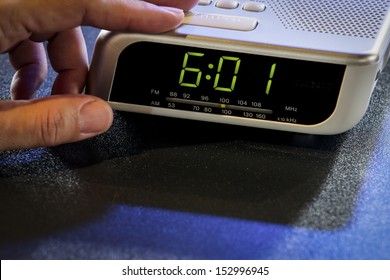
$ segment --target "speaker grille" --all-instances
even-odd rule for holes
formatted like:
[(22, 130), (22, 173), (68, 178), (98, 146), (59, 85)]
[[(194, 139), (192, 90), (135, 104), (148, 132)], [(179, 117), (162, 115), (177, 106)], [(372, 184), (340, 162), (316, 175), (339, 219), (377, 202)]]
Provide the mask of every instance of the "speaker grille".
[(323, 33), (374, 39), (377, 35), (385, 17), (390, 4), (390, 0), (268, 0), (266, 1), (274, 12), (286, 29)]

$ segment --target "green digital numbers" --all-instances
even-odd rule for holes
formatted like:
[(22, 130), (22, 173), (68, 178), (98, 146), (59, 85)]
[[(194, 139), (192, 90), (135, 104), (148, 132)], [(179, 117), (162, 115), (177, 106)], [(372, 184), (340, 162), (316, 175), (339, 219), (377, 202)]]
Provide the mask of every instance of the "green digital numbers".
[[(241, 61), (241, 59), (237, 57), (223, 56), (219, 59), (218, 69), (217, 67), (217, 72), (214, 83), (214, 89), (216, 90), (228, 92), (232, 92), (234, 90), (240, 65)], [(230, 86), (231, 87), (223, 87), (219, 86), (220, 77), (224, 61), (232, 61), (235, 63), (234, 72)]]
[[(199, 59), (203, 58), (204, 60), (205, 53), (197, 52), (185, 52), (179, 78), (179, 85), (184, 87), (195, 88), (199, 88), (203, 80), (210, 81), (209, 85), (213, 87), (214, 90), (224, 92), (232, 92), (235, 90), (241, 63), (241, 58), (232, 56), (220, 56), (217, 67), (211, 62), (207, 62)], [(268, 80), (265, 86), (265, 95), (270, 95), (273, 80), (276, 70), (277, 63), (272, 63), (268, 76)], [(215, 75), (209, 72), (214, 71)], [(260, 65), (260, 67), (268, 67), (264, 66)], [(196, 67), (191, 66), (196, 64)], [(202, 74), (205, 70), (205, 75)]]
[[(217, 68), (217, 73), (214, 80), (213, 88), (218, 91), (231, 92), (234, 90), (236, 83), (241, 61), (241, 59), (237, 57), (221, 56)], [(197, 57), (199, 58), (204, 56), (204, 53), (192, 52), (185, 52), (179, 79), (179, 85), (185, 87), (197, 88), (200, 85), (203, 73), (200, 68), (189, 67), (190, 63), (191, 57)], [(230, 84), (226, 87), (220, 85), (222, 72), (224, 65), (229, 62), (234, 63), (234, 68)], [(209, 70), (214, 68), (214, 64), (209, 64), (208, 66)], [(206, 81), (211, 79), (211, 75), (206, 75), (205, 77)], [(194, 75), (188, 75), (188, 73), (192, 73)]]
[(271, 90), (272, 82), (272, 80), (273, 78), (275, 73), (276, 67), (276, 63), (274, 63), (271, 67), (270, 73), (269, 74), (269, 78), (266, 88), (265, 92), (268, 96)]
[[(196, 88), (199, 86), (202, 74), (202, 73), (199, 68), (192, 68), (187, 66), (189, 58), (189, 57), (193, 56), (196, 57), (200, 57), (204, 56), (204, 53), (191, 52), (187, 52), (184, 56), (181, 73), (180, 72), (179, 85), (182, 86)], [(182, 82), (184, 81), (185, 75), (188, 72), (197, 73), (195, 83)]]

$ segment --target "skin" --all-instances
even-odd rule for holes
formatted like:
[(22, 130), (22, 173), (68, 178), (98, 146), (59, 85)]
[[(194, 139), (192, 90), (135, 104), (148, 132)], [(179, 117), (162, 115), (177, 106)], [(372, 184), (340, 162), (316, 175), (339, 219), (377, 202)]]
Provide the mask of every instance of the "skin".
[[(184, 12), (194, 6), (198, 0), (150, 0), (146, 2), (138, 0), (70, 0), (63, 1), (53, 0), (0, 0), (0, 53), (8, 53), (10, 61), (15, 70), (10, 90), (12, 100), (0, 101), (0, 150), (7, 150), (50, 146), (79, 141), (103, 133), (111, 126), (113, 119), (112, 109), (105, 101), (93, 96), (80, 94), (85, 86), (88, 70), (88, 59), (84, 40), (80, 26), (86, 25), (109, 30), (150, 33), (160, 33), (173, 29), (182, 23)], [(51, 95), (45, 98), (33, 99), (34, 94), (47, 75), (48, 60), (48, 56), (52, 67), (58, 74), (53, 85)], [(43, 42), (48, 42), (46, 51)]]

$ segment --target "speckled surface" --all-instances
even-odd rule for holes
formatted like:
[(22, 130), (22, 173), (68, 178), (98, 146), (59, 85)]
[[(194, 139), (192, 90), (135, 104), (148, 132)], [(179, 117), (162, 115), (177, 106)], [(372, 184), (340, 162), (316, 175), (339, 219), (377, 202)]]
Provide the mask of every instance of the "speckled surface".
[[(344, 134), (333, 136), (315, 136), (137, 115), (116, 112), (113, 127), (104, 135), (78, 143), (52, 148), (44, 148), (0, 153), (0, 257), (15, 259), (292, 259), (390, 259), (390, 253), (390, 95), (390, 66), (388, 65), (379, 80), (366, 115), (357, 126)], [(5, 54), (0, 56), (0, 80), (1, 98), (6, 98), (12, 73)], [(98, 30), (84, 28), (90, 53)], [(54, 76), (52, 72), (37, 94), (41, 96), (48, 94)]]

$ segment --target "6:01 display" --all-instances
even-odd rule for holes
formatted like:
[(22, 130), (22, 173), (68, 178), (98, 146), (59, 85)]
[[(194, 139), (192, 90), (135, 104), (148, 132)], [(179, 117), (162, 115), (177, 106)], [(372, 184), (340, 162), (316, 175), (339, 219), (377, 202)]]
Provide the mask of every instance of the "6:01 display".
[[(218, 91), (227, 92), (233, 92), (235, 88), (240, 67), (241, 63), (241, 58), (237, 57), (229, 56), (220, 56), (217, 68), (217, 73), (215, 76), (213, 84), (213, 89)], [(183, 59), (182, 66), (178, 83), (180, 86), (194, 88), (198, 88), (200, 85), (202, 79), (203, 73), (200, 68), (189, 67), (189, 61), (192, 56), (192, 59), (200, 59), (204, 57), (204, 53), (196, 52), (186, 52)], [(272, 82), (276, 69), (276, 63), (272, 63), (269, 74), (269, 78), (265, 88), (265, 92), (268, 96), (271, 90)], [(226, 77), (226, 81), (229, 81), (227, 85), (221, 85), (221, 76), (223, 72), (223, 67), (228, 63), (233, 64), (233, 69), (232, 67), (230, 73), (225, 73), (228, 77)], [(195, 73), (194, 78), (187, 79), (188, 73)], [(212, 79), (211, 75), (206, 75), (205, 78), (207, 81)], [(209, 69), (213, 69), (214, 65), (209, 62), (208, 67)], [(229, 77), (232, 79), (227, 79)]]

